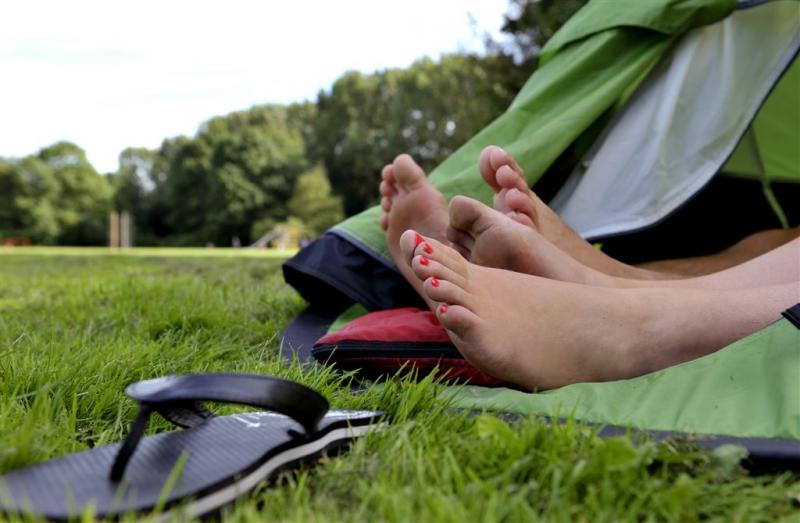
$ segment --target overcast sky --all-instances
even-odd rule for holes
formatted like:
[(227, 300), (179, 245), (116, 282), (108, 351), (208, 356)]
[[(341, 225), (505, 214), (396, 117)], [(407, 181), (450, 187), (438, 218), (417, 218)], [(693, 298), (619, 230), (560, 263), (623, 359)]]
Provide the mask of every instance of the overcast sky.
[(442, 53), (482, 49), (481, 32), (498, 34), (509, 0), (239, 1), (104, 1), (31, 1), (3, 2), (0, 11), (3, 26), (0, 36), (0, 157), (21, 157), (59, 140), (70, 140), (85, 149), (91, 162), (102, 173), (116, 170), (118, 153), (127, 146), (158, 147), (165, 137), (181, 134), (193, 135), (201, 123), (210, 117), (262, 103), (313, 100), (347, 69), (368, 72), (391, 67), (405, 67), (424, 55), (437, 59)]

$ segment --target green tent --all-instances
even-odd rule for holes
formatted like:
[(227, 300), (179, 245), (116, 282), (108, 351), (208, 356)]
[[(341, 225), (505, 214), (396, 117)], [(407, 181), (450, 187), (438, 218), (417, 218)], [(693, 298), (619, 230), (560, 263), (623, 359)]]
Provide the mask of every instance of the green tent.
[[(584, 238), (612, 243), (631, 235), (645, 236), (671, 221), (719, 179), (746, 185), (746, 212), (759, 206), (768, 210), (767, 224), (786, 227), (800, 224), (800, 59), (800, 2), (793, 0), (593, 0), (575, 15), (542, 49), (539, 66), (507, 111), (430, 173), (431, 182), (449, 198), (462, 193), (490, 204), (492, 195), (476, 169), (479, 152), (490, 143), (502, 146), (519, 161), (531, 186), (542, 195), (551, 189), (549, 204)], [(800, 455), (800, 329), (778, 317), (775, 324), (712, 355), (632, 380), (574, 385), (546, 393), (530, 394), (512, 390), (462, 387), (454, 391), (459, 406), (548, 415), (568, 414), (585, 421), (656, 431), (671, 431), (787, 440), (799, 459)], [(416, 299), (394, 269), (377, 222), (382, 210), (375, 207), (342, 222), (283, 266), (286, 279), (312, 304), (307, 319), (294, 325), (311, 333), (356, 302), (343, 318), (353, 318), (353, 311), (378, 310), (412, 304)], [(758, 221), (739, 209), (742, 221)], [(714, 207), (707, 207), (705, 216), (714, 217)], [(563, 159), (575, 157), (565, 170)]]

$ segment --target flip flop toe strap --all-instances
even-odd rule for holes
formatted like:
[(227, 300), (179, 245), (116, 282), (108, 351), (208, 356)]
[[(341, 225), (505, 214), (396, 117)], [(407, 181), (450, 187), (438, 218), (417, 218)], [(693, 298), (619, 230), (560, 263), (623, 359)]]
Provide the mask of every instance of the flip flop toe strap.
[(110, 472), (110, 479), (115, 482), (121, 480), (126, 467), (146, 429), (149, 418), (154, 411), (175, 425), (185, 428), (193, 428), (214, 415), (203, 406), (204, 401), (230, 403), (260, 408), (286, 415), (302, 425), (307, 435), (313, 434), (319, 422), (324, 416), (329, 406), (327, 400), (314, 390), (294, 382), (277, 378), (248, 374), (216, 373), (194, 375), (172, 376), (137, 382), (126, 388), (126, 394), (140, 403), (140, 409), (126, 439), (120, 447)]

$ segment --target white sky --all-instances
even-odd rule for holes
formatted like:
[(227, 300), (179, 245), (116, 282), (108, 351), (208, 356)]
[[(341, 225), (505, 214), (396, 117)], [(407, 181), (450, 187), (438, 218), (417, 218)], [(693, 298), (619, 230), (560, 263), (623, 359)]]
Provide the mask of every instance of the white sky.
[(476, 30), (497, 35), (509, 0), (411, 0), (209, 1), (146, 0), (132, 1), (22, 1), (1, 2), (0, 67), (0, 157), (21, 157), (59, 140), (69, 140), (84, 148), (98, 172), (116, 171), (118, 153), (127, 146), (158, 147), (165, 137), (195, 133), (199, 124), (211, 117), (263, 103), (311, 100), (348, 69), (368, 72), (391, 67), (405, 67), (424, 55), (436, 58), (446, 52), (483, 49)]

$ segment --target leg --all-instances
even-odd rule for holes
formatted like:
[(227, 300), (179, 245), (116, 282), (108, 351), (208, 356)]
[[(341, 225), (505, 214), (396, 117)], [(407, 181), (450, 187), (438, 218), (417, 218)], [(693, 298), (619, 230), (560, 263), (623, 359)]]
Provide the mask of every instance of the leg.
[(776, 229), (763, 231), (750, 235), (724, 251), (713, 255), (681, 259), (657, 261), (639, 264), (638, 267), (648, 270), (686, 276), (691, 276), (714, 273), (746, 262), (764, 254), (800, 237), (800, 228), (792, 229)]
[(562, 282), (471, 264), (452, 249), (431, 238), (416, 241), (417, 232), (407, 231), (400, 240), (405, 263), (411, 268), (420, 288), (454, 343), (469, 362), (490, 374), (531, 389), (556, 387), (582, 381), (599, 381), (628, 378), (705, 355), (765, 326), (776, 319), (782, 310), (797, 302), (796, 283), (767, 287), (721, 291), (669, 288), (608, 289)]
[(718, 254), (694, 258), (653, 262), (634, 266), (624, 264), (604, 254), (585, 241), (529, 189), (522, 170), (510, 155), (497, 146), (489, 146), (482, 151), (478, 162), (482, 176), (495, 192), (494, 205), (496, 209), (519, 223), (536, 229), (552, 243), (586, 266), (613, 276), (643, 280), (663, 280), (708, 274), (730, 268), (774, 249), (800, 236), (800, 229), (765, 231), (749, 236), (734, 246)]
[(666, 279), (671, 275), (638, 268), (624, 264), (606, 255), (584, 240), (535, 194), (528, 186), (521, 168), (510, 155), (497, 146), (489, 146), (483, 150), (479, 158), (479, 168), (482, 176), (495, 192), (494, 203), (495, 209), (522, 224), (535, 229), (553, 244), (586, 266), (613, 276), (640, 279)]
[(569, 282), (597, 286), (626, 288), (643, 287), (667, 287), (723, 289), (762, 287), (800, 281), (800, 239), (794, 240), (744, 263), (713, 274), (692, 278), (653, 281), (613, 276), (586, 266), (568, 255), (549, 241), (535, 229), (524, 225), (473, 199), (457, 196), (451, 202), (449, 208), (450, 223), (446, 234), (472, 262), (478, 265), (509, 270)]

